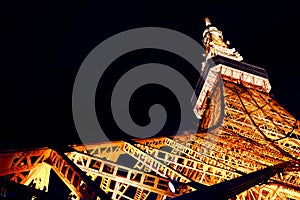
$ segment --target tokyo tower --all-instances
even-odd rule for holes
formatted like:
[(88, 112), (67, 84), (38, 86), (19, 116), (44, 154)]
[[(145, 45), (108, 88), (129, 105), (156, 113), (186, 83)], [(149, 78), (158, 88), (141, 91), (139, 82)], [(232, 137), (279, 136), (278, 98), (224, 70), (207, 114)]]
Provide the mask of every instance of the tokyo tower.
[[(137, 139), (130, 141), (114, 141), (107, 143), (102, 143), (70, 145), (66, 148), (60, 149), (52, 149), (47, 147), (33, 149), (0, 151), (0, 199), (60, 199), (49, 191), (51, 173), (55, 173), (67, 187), (69, 191), (67, 199), (82, 200), (107, 199), (122, 199), (135, 200), (154, 199), (158, 200), (173, 199), (226, 199), (251, 200), (300, 199), (300, 122), (275, 101), (270, 94), (271, 86), (265, 69), (243, 62), (243, 57), (224, 40), (222, 32), (206, 18), (206, 28), (203, 33), (203, 44), (206, 50), (205, 60), (202, 64), (203, 77), (198, 81), (192, 101), (194, 105), (194, 112), (199, 120), (199, 129), (195, 132), (187, 132), (181, 135), (155, 138)], [(131, 165), (123, 165), (118, 161), (126, 158)]]

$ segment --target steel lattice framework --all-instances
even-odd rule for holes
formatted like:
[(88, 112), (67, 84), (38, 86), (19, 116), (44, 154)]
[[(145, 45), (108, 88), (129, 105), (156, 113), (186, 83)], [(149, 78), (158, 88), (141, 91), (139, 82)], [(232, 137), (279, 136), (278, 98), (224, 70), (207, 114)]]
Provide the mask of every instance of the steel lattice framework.
[[(126, 199), (131, 200), (158, 199), (156, 200), (178, 197), (188, 193), (197, 192), (196, 184), (210, 187), (281, 163), (292, 162), (294, 165), (289, 165), (270, 179), (246, 190), (232, 198), (242, 200), (255, 199), (259, 200), (276, 199), (300, 199), (300, 123), (268, 94), (271, 88), (264, 70), (255, 66), (243, 63), (239, 54), (229, 55), (234, 51), (223, 51), (221, 55), (216, 44), (212, 45), (216, 37), (209, 38), (205, 35), (205, 45), (211, 45), (207, 50), (208, 58), (204, 64), (204, 79), (198, 83), (199, 94), (195, 100), (195, 113), (199, 120), (199, 130), (195, 132), (187, 132), (176, 136), (142, 139), (138, 139), (131, 142), (121, 141), (83, 145), (70, 145), (67, 151), (58, 151), (48, 148), (33, 149), (18, 151), (0, 151), (0, 176), (14, 182), (28, 186), (33, 185), (36, 189), (48, 191), (50, 171), (54, 171), (71, 191), (70, 199)], [(168, 184), (172, 180), (176, 180), (180, 185), (172, 192)], [(207, 20), (207, 27), (206, 34), (216, 31)], [(214, 48), (214, 56), (210, 55), (210, 50)], [(5, 192), (2, 188), (0, 195), (5, 196)], [(230, 59), (230, 56), (238, 56), (238, 59)], [(222, 48), (229, 48), (223, 44)], [(230, 53), (224, 57), (225, 52)]]

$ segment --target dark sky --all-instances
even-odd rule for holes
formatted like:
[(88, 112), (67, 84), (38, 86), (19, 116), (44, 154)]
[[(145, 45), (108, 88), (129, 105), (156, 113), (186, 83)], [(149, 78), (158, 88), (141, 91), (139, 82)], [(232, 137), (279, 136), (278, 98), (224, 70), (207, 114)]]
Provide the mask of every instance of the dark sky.
[[(231, 46), (236, 48), (248, 63), (266, 68), (268, 73), (275, 99), (296, 117), (300, 118), (299, 74), (298, 53), (300, 31), (299, 30), (300, 19), (296, 4), (286, 1), (282, 3), (255, 1), (241, 1), (237, 3), (226, 1), (219, 2), (215, 1), (144, 1), (140, 0), (106, 1), (82, 1), (77, 2), (67, 1), (56, 3), (45, 1), (30, 3), (25, 2), (12, 5), (3, 6), (2, 29), (3, 41), (2, 80), (1, 138), (1, 148), (16, 148), (33, 146), (62, 145), (80, 142), (72, 119), (72, 89), (76, 74), (82, 62), (91, 50), (101, 42), (110, 36), (129, 29), (148, 26), (163, 27), (179, 31), (191, 37), (200, 43), (204, 27), (204, 18), (208, 16), (214, 25), (223, 31), (225, 39), (231, 41)], [(118, 60), (110, 75), (118, 75), (117, 66), (122, 64), (128, 66), (150, 61), (155, 61), (173, 65), (179, 68), (188, 65), (184, 61), (166, 52), (154, 51), (138, 51)], [(172, 108), (176, 103), (169, 103), (165, 98), (155, 99), (153, 94), (165, 94), (173, 96), (163, 89), (152, 86), (152, 92), (148, 93), (149, 102), (137, 103), (133, 111), (139, 124), (147, 123), (147, 119), (141, 119), (146, 114), (140, 114), (136, 111), (145, 112), (143, 105), (148, 105), (154, 102), (168, 106), (173, 118), (165, 130), (172, 132), (176, 124), (178, 113), (174, 112)], [(108, 130), (117, 131), (108, 120), (103, 122)], [(195, 75), (186, 69), (185, 73), (195, 82)], [(111, 138), (120, 139), (126, 136), (121, 134)], [(141, 100), (143, 95), (137, 95), (137, 100)], [(101, 101), (101, 96), (98, 105), (106, 103)]]

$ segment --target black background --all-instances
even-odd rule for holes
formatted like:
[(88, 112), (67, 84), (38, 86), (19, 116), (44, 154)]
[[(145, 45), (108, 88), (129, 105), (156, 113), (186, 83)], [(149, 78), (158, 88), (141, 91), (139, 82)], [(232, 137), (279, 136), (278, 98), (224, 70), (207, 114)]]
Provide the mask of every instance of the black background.
[[(3, 5), (1, 21), (2, 48), (1, 79), (2, 83), (1, 102), (1, 149), (56, 145), (60, 146), (73, 143), (80, 143), (72, 118), (72, 89), (76, 74), (82, 62), (91, 50), (101, 42), (107, 38), (122, 31), (138, 27), (153, 26), (169, 28), (179, 31), (191, 37), (201, 43), (205, 17), (209, 16), (213, 24), (223, 31), (224, 39), (231, 41), (231, 47), (235, 47), (244, 58), (245, 62), (266, 68), (268, 73), (275, 99), (296, 117), (300, 119), (299, 92), (299, 31), (300, 18), (296, 3), (285, 1), (281, 3), (258, 1), (242, 1), (238, 2), (222, 1), (149, 1), (126, 0), (122, 1), (68, 1), (54, 2), (50, 1), (30, 2), (13, 2), (9, 5)], [(150, 88), (145, 87), (141, 89), (149, 91), (143, 94), (149, 95), (149, 102), (139, 101), (143, 95), (135, 95), (136, 102), (132, 109), (136, 122), (142, 125), (147, 124), (147, 107), (152, 103), (161, 103), (169, 107), (171, 119), (162, 134), (172, 134), (176, 129), (176, 122), (180, 115), (176, 110), (176, 101), (169, 102), (168, 98), (173, 99), (172, 95), (164, 89), (154, 86)], [(153, 51), (142, 52), (138, 51), (135, 55), (144, 54), (139, 56), (130, 55), (119, 62), (128, 66), (161, 59), (163, 63), (179, 68), (191, 78), (191, 82), (196, 82), (195, 76), (185, 61), (165, 52)], [(117, 133), (113, 123), (104, 120), (100, 123), (105, 124), (107, 130), (112, 130), (112, 139), (122, 139), (127, 137), (123, 134)], [(111, 75), (120, 74), (116, 63), (116, 69), (111, 71)], [(160, 96), (155, 94), (166, 94), (166, 99)], [(101, 106), (101, 98), (97, 97), (99, 101), (97, 105)]]

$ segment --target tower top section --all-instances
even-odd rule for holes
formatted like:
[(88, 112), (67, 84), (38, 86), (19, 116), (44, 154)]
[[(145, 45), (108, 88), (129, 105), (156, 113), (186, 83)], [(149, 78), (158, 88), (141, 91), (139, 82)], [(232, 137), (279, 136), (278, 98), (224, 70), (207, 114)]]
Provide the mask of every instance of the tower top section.
[(218, 30), (219, 29), (214, 26), (213, 27), (209, 18), (205, 18), (206, 29), (204, 30), (203, 35), (203, 39), (202, 41), (206, 48), (206, 53), (208, 57), (214, 57), (218, 55), (229, 58), (234, 60), (241, 61), (243, 60), (243, 57), (234, 49), (236, 48), (229, 48), (230, 43), (229, 42), (229, 41), (224, 42), (222, 31)]
[(265, 69), (243, 62), (243, 57), (233, 48), (229, 48), (229, 42), (224, 41), (222, 32), (213, 26), (209, 18), (205, 18), (206, 28), (203, 33), (203, 41), (202, 41), (206, 48), (206, 58), (204, 62), (202, 62), (202, 74), (198, 82), (196, 87), (195, 92), (191, 100), (194, 105), (194, 112), (197, 118), (201, 119), (206, 109), (206, 105), (205, 101), (213, 92), (217, 86), (219, 80), (230, 82), (239, 85), (243, 85), (243, 87), (249, 88), (260, 92), (269, 93), (271, 89), (271, 86)]

